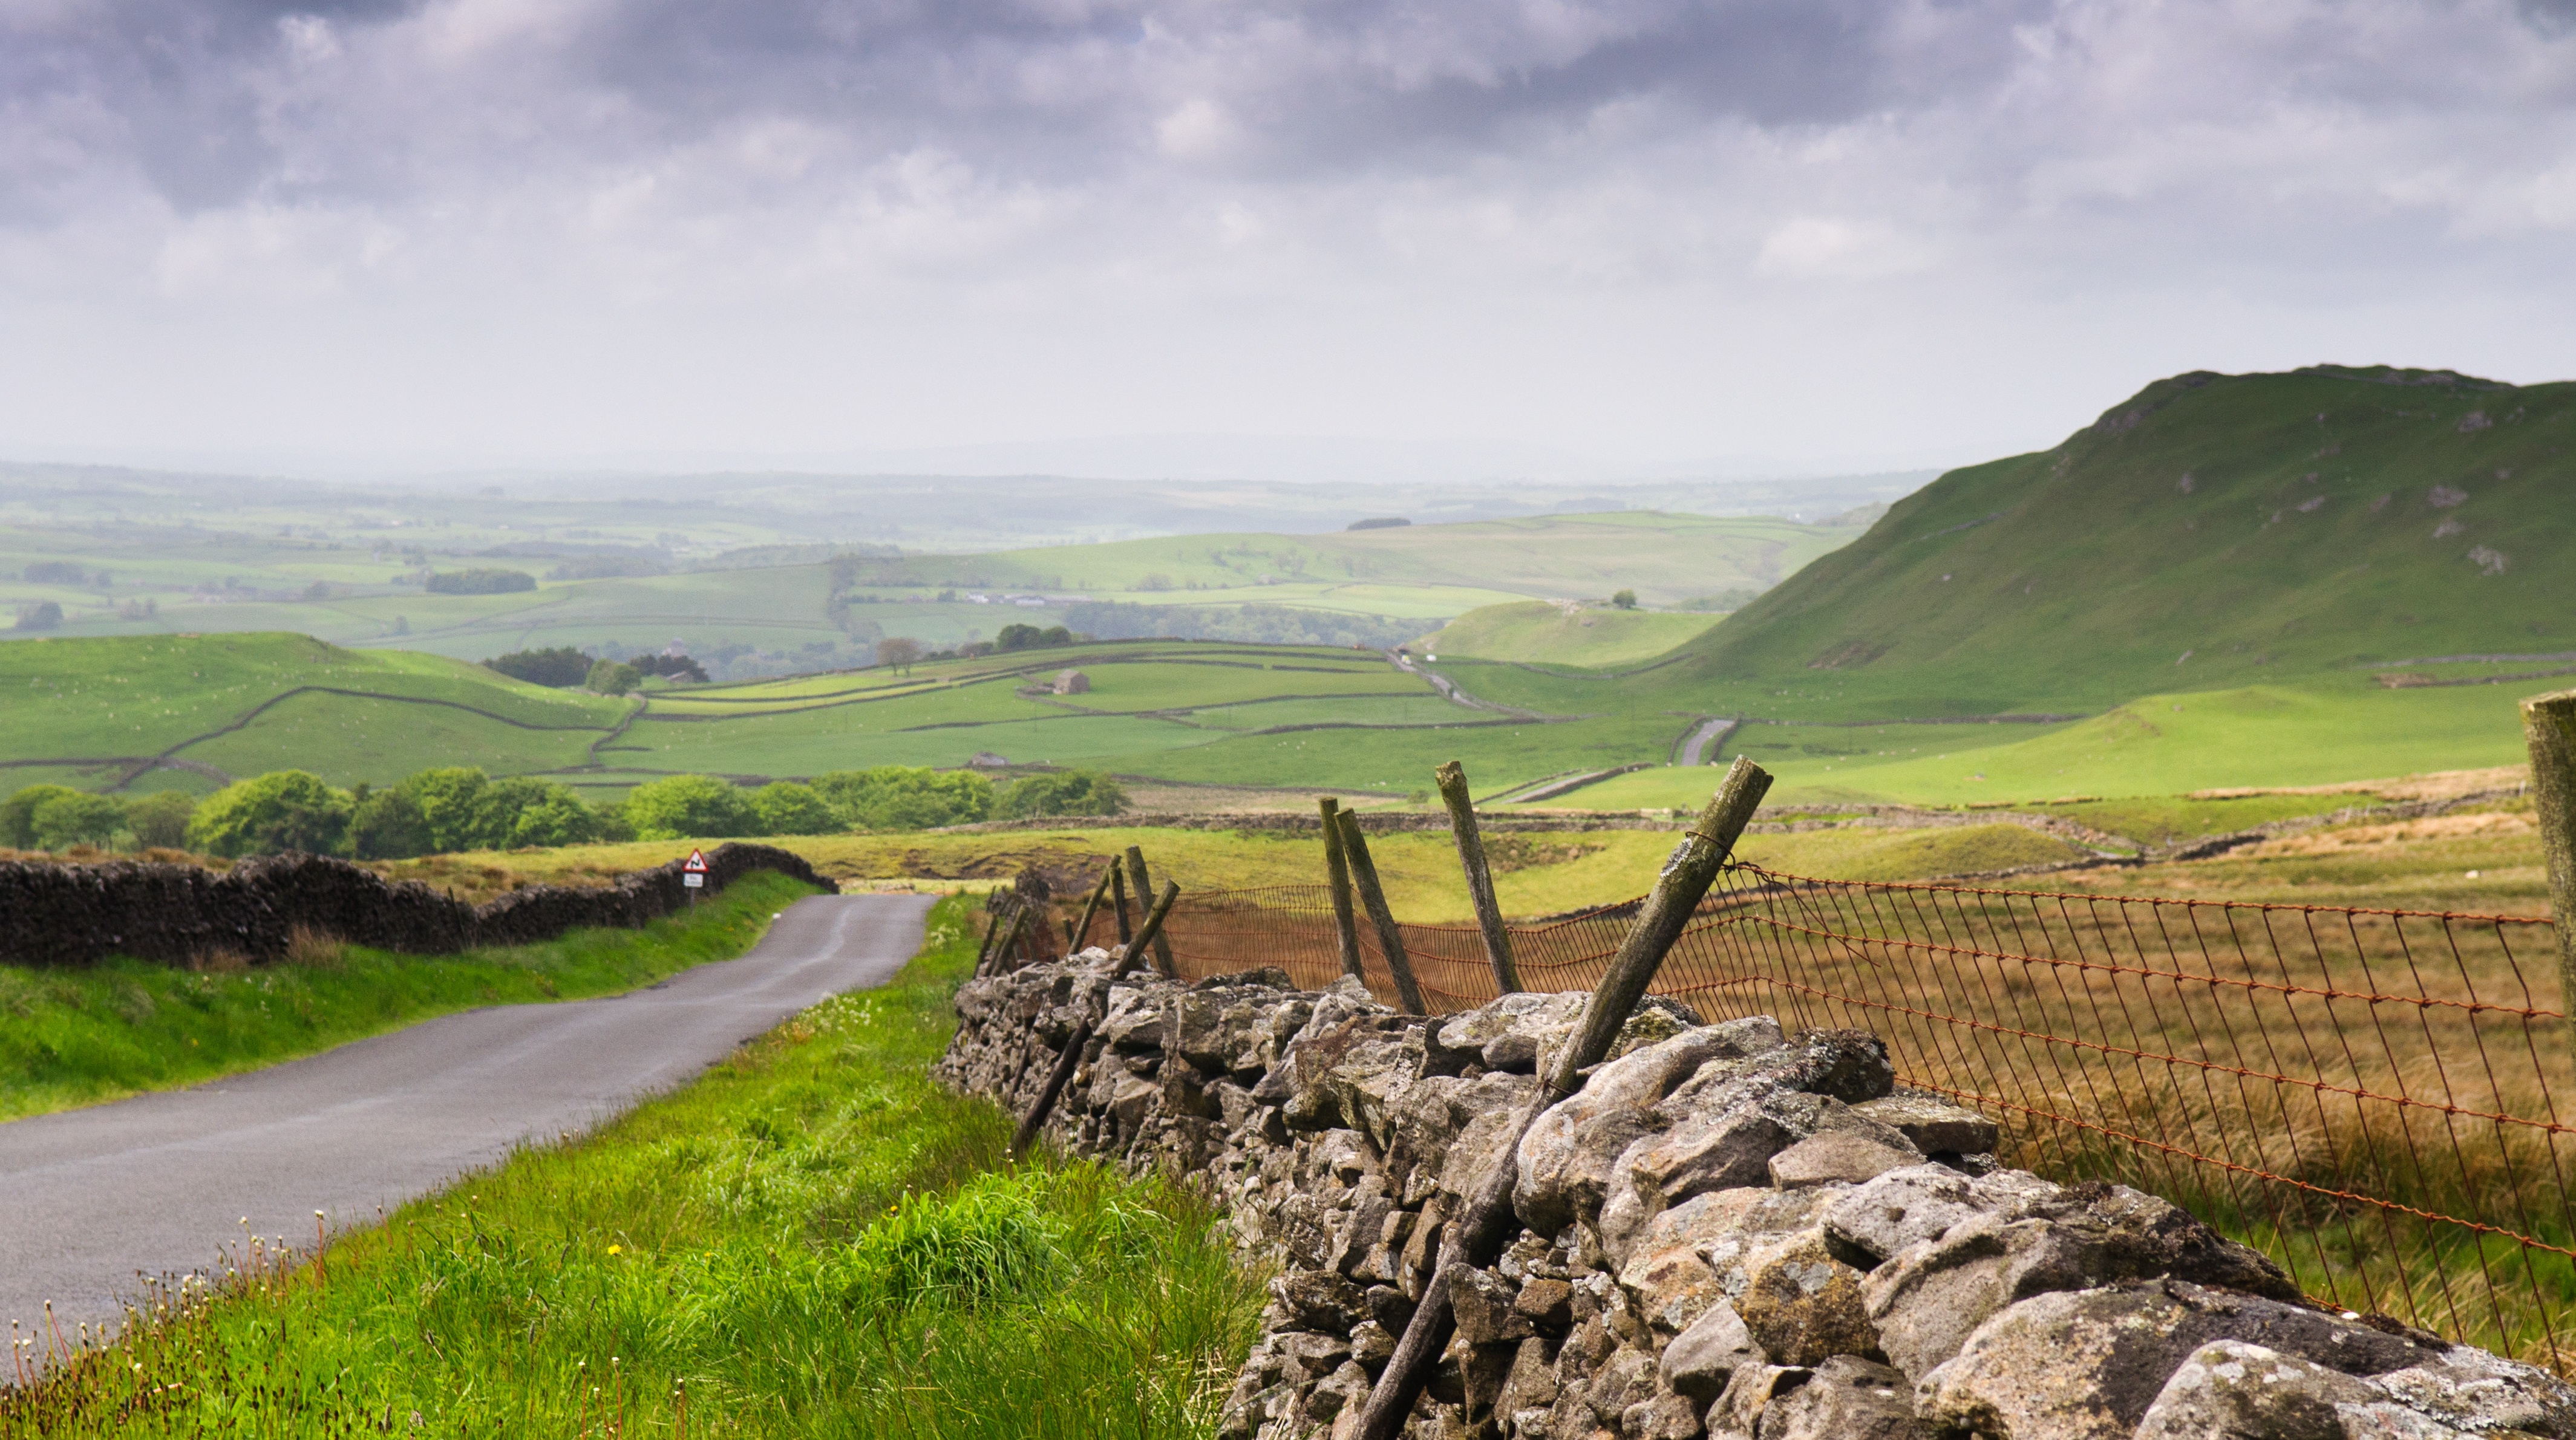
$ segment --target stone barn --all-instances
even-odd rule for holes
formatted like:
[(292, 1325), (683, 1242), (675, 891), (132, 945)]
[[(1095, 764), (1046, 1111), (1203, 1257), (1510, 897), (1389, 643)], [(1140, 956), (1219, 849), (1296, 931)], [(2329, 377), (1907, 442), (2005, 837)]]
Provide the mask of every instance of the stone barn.
[(1091, 685), (1085, 673), (1078, 669), (1066, 669), (1057, 674), (1052, 684), (1053, 693), (1063, 695), (1089, 693)]

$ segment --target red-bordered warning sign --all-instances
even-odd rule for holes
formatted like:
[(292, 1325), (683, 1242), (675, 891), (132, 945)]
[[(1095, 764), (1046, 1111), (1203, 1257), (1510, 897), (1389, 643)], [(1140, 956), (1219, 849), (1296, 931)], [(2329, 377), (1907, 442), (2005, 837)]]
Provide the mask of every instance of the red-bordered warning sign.
[(682, 867), (685, 873), (704, 874), (708, 871), (708, 864), (701, 850), (694, 848)]

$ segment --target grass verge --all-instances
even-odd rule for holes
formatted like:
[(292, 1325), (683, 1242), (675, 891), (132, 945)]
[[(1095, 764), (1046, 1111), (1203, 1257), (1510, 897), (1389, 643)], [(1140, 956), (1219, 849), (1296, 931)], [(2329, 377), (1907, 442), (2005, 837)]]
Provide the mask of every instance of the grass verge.
[(639, 929), (582, 929), (542, 944), (423, 957), (326, 942), (302, 943), (285, 962), (232, 972), (187, 971), (141, 961), (117, 960), (84, 971), (0, 966), (0, 1120), (180, 1086), (287, 1060), (442, 1014), (486, 1005), (584, 998), (631, 989), (700, 963), (739, 956), (758, 940), (774, 911), (812, 891), (801, 882), (766, 872), (744, 878), (707, 903)]
[(1080, 1163), (1000, 1168), (1010, 1120), (987, 1102), (948, 1094), (927, 1073), (954, 1026), (948, 999), (971, 965), (975, 937), (964, 899), (935, 909), (925, 952), (887, 988), (830, 999), (747, 1046), (699, 1081), (578, 1142), (536, 1148), (334, 1244), (322, 1260), (238, 1266), (212, 1293), (148, 1317), (114, 1347), (82, 1354), (28, 1389), (0, 1395), (0, 1437), (332, 1435), (1134, 1436), (1205, 1434), (1253, 1335), (1263, 1295), (1258, 1280), (1235, 1269), (1211, 1211), (1183, 1190)]

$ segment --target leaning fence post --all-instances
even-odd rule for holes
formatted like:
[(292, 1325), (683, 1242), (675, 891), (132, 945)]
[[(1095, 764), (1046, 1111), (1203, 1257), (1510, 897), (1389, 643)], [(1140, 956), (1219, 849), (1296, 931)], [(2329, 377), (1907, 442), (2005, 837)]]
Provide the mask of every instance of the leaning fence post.
[(2576, 998), (2576, 689), (2525, 698), (2520, 703), (2533, 772), (2536, 812), (2547, 869), (2554, 929), (2558, 939), (2563, 996)]
[(1112, 973), (1112, 979), (1121, 978), (1136, 968), (1152, 942), (1159, 937), (1168, 916), (1180, 892), (1176, 883), (1166, 881), (1164, 890), (1147, 915), (1135, 938), (1124, 947), (1124, 952)]
[(1014, 1160), (1024, 1157), (1052, 1110), (1066, 1084), (1077, 1069), (1094, 1031), (1094, 1023), (1086, 1018), (1074, 1031), (1044, 1087), (1017, 1128), (1006, 1154)]
[[(1126, 866), (1135, 891), (1140, 900), (1153, 893), (1145, 860), (1140, 846), (1132, 845), (1125, 850)], [(1151, 939), (1151, 949), (1158, 971), (1167, 978), (1175, 977), (1176, 973), (1169, 942), (1157, 932)]]
[(1365, 980), (1365, 972), (1357, 936), (1349, 869), (1337, 820), (1339, 805), (1335, 797), (1320, 797), (1318, 803), (1321, 819), (1339, 957), (1347, 975)]
[(1068, 943), (1075, 952), (1082, 949), (1095, 914), (1109, 890), (1118, 868), (1114, 858), (1109, 869), (1095, 886), (1068, 936)]
[(1501, 915), (1462, 764), (1454, 759), (1438, 767), (1434, 774), (1450, 816), (1452, 829), (1487, 954), (1500, 994), (1521, 991), (1508, 934)]
[(1491, 1264), (1509, 1235), (1520, 1141), (1544, 1111), (1582, 1086), (1584, 1070), (1602, 1061), (1673, 943), (1678, 939), (1772, 781), (1771, 775), (1739, 755), (1707, 807), (1665, 863), (1657, 883), (1587, 1004), (1577, 1034), (1561, 1049), (1538, 1094), (1479, 1181), (1460, 1214), (1444, 1231), (1436, 1267), (1397, 1347), (1367, 1399), (1357, 1427), (1358, 1440), (1395, 1440), (1455, 1327), (1448, 1280), (1454, 1267)]
[(988, 892), (988, 925), (982, 940), (974, 970), (974, 974), (981, 975), (991, 955), (1003, 921), (1008, 900), (1001, 904), (990, 904), (990, 897)]
[(1345, 810), (1337, 816), (1346, 861), (1360, 898), (1376, 930), (1404, 1012), (1419, 1015), (1427, 1013), (1398, 925), (1386, 900), (1356, 815)]

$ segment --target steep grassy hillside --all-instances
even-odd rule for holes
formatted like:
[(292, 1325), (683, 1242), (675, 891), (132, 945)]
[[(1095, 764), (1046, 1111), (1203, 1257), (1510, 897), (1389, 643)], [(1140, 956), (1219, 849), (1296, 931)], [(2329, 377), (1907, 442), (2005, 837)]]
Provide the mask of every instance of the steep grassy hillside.
[(1716, 614), (1632, 611), (1554, 604), (1541, 601), (1488, 606), (1466, 613), (1424, 640), (1420, 648), (1433, 655), (1594, 667), (1626, 664), (1658, 656), (1705, 632), (1722, 618)]
[(1805, 718), (2102, 710), (2138, 694), (2232, 688), (2427, 657), (2576, 651), (2576, 382), (2518, 388), (2437, 371), (2320, 367), (2287, 374), (2190, 374), (2155, 383), (2052, 450), (1952, 472), (1898, 504), (1858, 542), (1823, 557), (1710, 632), (1656, 686), (1701, 692), (1730, 710)]

